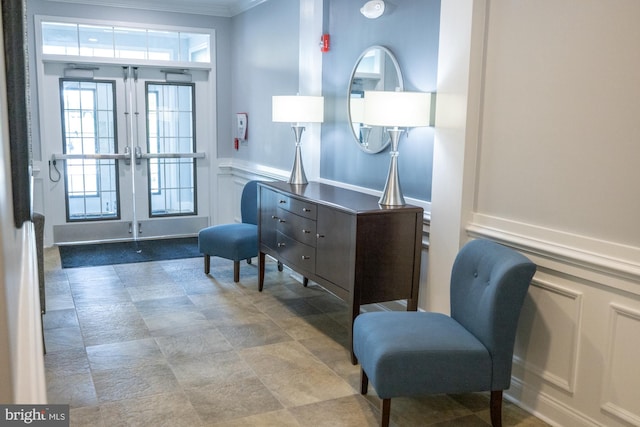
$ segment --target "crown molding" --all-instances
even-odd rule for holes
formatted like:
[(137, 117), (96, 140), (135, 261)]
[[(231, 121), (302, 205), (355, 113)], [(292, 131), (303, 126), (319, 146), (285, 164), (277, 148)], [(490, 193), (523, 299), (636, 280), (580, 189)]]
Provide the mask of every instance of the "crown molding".
[(135, 9), (151, 10), (165, 12), (196, 14), (203, 15), (225, 17), (233, 17), (269, 0), (183, 0), (179, 1), (171, 0), (66, 0), (47, 0), (52, 2), (101, 6)]

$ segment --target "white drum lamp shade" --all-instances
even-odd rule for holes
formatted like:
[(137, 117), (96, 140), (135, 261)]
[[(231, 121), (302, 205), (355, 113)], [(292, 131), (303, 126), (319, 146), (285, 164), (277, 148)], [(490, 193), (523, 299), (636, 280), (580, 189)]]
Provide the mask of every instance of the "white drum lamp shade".
[(430, 120), (431, 93), (391, 91), (365, 91), (365, 97), (363, 118), (364, 123), (371, 125), (393, 127), (405, 128), (429, 126)]
[(324, 98), (321, 96), (273, 96), (272, 101), (272, 122), (303, 123), (321, 123), (324, 119)]

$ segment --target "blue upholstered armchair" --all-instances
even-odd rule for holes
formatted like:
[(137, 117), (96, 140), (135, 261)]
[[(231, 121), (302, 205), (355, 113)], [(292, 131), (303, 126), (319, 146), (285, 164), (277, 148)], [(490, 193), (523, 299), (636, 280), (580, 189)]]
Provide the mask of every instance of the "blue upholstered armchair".
[(517, 325), (522, 305), (536, 268), (535, 264), (516, 251), (488, 240), (472, 240), (461, 249), (453, 265), (450, 289), (451, 303), (451, 316), (432, 312), (376, 312), (360, 314), (354, 322), (353, 349), (362, 369), (361, 393), (366, 394), (370, 380), (382, 402), (381, 426), (389, 426), (390, 400), (394, 397), (447, 393), (491, 391), (490, 406), (492, 426), (501, 427), (502, 392), (510, 386), (513, 352)]
[(241, 211), (242, 223), (225, 224), (207, 227), (199, 232), (198, 237), (199, 250), (204, 256), (204, 274), (210, 274), (210, 256), (216, 256), (234, 261), (234, 282), (239, 282), (240, 261), (245, 259), (251, 264), (251, 258), (258, 255), (257, 203), (257, 181), (249, 181), (244, 187), (241, 198)]

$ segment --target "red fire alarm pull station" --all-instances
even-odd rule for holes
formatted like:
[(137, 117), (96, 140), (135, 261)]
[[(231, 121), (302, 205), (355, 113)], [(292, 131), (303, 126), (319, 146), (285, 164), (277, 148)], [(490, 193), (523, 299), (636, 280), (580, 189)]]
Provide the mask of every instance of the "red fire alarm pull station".
[(330, 48), (330, 35), (328, 34), (323, 34), (321, 37), (321, 52), (328, 52)]

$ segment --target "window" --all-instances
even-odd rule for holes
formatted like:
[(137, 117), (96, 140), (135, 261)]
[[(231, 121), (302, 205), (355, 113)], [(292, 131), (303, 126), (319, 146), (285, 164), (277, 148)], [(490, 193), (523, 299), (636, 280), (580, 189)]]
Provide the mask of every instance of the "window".
[(41, 21), (42, 53), (48, 55), (77, 56), (87, 58), (93, 58), (134, 59), (142, 61), (162, 61), (204, 63), (210, 63), (211, 59), (210, 46), (210, 34), (123, 26), (46, 21)]

